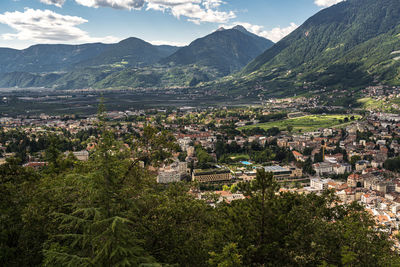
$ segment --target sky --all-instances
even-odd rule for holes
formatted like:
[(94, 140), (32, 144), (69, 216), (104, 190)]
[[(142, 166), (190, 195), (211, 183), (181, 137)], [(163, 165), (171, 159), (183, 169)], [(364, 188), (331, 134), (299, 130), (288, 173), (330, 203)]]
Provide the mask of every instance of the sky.
[(0, 47), (23, 49), (35, 44), (51, 43), (76, 44), (99, 42), (108, 43), (114, 43), (129, 37), (137, 37), (153, 44), (187, 45), (194, 40), (210, 33), (222, 26), (228, 28), (237, 25), (242, 25), (252, 32), (276, 42), (298, 27), (308, 18), (322, 9), (337, 3), (343, 0), (0, 0)]

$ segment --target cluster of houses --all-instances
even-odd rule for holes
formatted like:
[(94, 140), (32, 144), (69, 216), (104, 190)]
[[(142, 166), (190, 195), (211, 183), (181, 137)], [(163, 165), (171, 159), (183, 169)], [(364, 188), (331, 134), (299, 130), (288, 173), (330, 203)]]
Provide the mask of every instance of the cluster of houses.
[(312, 178), (310, 181), (310, 186), (294, 190), (300, 193), (314, 193), (319, 194), (328, 189), (333, 190), (338, 198), (338, 202), (342, 204), (349, 204), (353, 202), (357, 202), (365, 206), (366, 210), (373, 216), (379, 226), (386, 231), (392, 234), (398, 233), (400, 226), (400, 175), (381, 169), (371, 169), (349, 175), (346, 182), (342, 181), (333, 180), (329, 178)]
[[(313, 162), (317, 154), (324, 153), (323, 162), (314, 163), (313, 168), (318, 176), (333, 174), (341, 174), (350, 173), (353, 171), (361, 171), (369, 167), (378, 168), (382, 168), (384, 163), (387, 159), (400, 153), (400, 145), (398, 139), (400, 136), (400, 116), (395, 114), (387, 114), (377, 113), (369, 117), (364, 121), (359, 121), (346, 127), (346, 129), (333, 130), (331, 129), (324, 129), (315, 133), (310, 133), (302, 135), (284, 136), (277, 140), (278, 146), (287, 148), (293, 151), (293, 156), (300, 162), (304, 162), (310, 158)], [(353, 157), (360, 159), (356, 162), (354, 162), (352, 167), (349, 163)], [(303, 154), (308, 150), (308, 154)]]

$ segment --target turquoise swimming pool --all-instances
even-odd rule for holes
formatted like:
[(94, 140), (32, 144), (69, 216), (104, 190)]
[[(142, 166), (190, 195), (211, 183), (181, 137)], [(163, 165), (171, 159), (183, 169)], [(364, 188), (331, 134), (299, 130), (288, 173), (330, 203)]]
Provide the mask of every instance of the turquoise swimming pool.
[(247, 165), (251, 165), (253, 164), (247, 161), (241, 161), (242, 164)]

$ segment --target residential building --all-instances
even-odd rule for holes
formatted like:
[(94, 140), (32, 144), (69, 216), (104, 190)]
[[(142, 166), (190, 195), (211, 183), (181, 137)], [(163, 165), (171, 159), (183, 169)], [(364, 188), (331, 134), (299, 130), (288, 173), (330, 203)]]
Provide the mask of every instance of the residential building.
[(333, 172), (333, 170), (334, 164), (325, 162), (320, 162), (322, 163), (317, 163), (313, 164), (313, 168), (315, 171), (317, 175), (322, 176), (320, 175), (332, 174)]
[(195, 181), (202, 182), (200, 183), (207, 182), (211, 182), (228, 181), (232, 179), (231, 173), (229, 170), (225, 169), (213, 169), (205, 170), (197, 169), (193, 171), (192, 176), (192, 180)]

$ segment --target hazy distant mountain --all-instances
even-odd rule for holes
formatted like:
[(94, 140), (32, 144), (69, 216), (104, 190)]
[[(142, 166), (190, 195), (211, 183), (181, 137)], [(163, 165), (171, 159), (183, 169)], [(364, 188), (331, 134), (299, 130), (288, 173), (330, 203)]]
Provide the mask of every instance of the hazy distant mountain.
[(99, 88), (126, 87), (162, 87), (195, 86), (203, 82), (211, 81), (239, 70), (257, 56), (273, 45), (271, 41), (253, 34), (241, 26), (237, 26), (232, 29), (221, 29), (203, 38), (197, 39), (188, 46), (182, 48), (166, 45), (156, 46), (136, 38), (128, 38), (116, 44), (90, 44), (73, 46), (63, 45), (39, 45), (23, 50), (4, 49), (0, 51), (0, 87), (51, 87), (59, 89), (64, 89), (94, 87)]
[(85, 61), (82, 61), (76, 65), (79, 66), (94, 66), (117, 63), (124, 62), (128, 65), (138, 67), (147, 65), (155, 63), (164, 58), (170, 55), (176, 51), (178, 47), (169, 46), (165, 45), (161, 46), (155, 46), (142, 40), (137, 38), (131, 37), (120, 42), (109, 46), (96, 56)]
[(0, 73), (19, 71), (17, 72), (47, 72), (67, 70), (73, 65), (79, 62), (96, 56), (106, 49), (109, 45), (98, 43), (93, 44), (73, 45), (51, 45), (45, 44), (39, 45), (35, 45), (23, 50), (18, 50), (6, 48), (0, 48)]
[(171, 55), (177, 51), (180, 47), (168, 45), (159, 45), (155, 46), (159, 51), (162, 55), (163, 58), (167, 57)]
[(0, 48), (0, 73), (19, 72), (48, 72), (67, 71), (79, 67), (95, 66), (125, 62), (126, 65), (134, 66), (141, 65), (146, 65), (154, 63), (165, 57), (169, 56), (176, 51), (179, 47), (167, 46), (155, 46), (136, 38), (128, 38), (116, 44), (106, 44), (98, 43), (78, 45), (55, 45), (45, 44), (35, 45), (23, 50), (18, 50), (6, 48)]
[(188, 46), (181, 48), (175, 53), (161, 61), (163, 64), (186, 65), (192, 65), (192, 64), (214, 68), (216, 69), (224, 75), (226, 75), (239, 70), (260, 54), (273, 45), (273, 42), (264, 38), (260, 37), (249, 32), (243, 26), (237, 26), (231, 29), (224, 29), (222, 28), (202, 38), (200, 38), (194, 41)]
[(374, 80), (379, 83), (394, 84), (400, 84), (399, 76), (400, 66), (400, 0), (348, 0), (321, 11), (309, 19), (299, 28), (259, 56), (243, 70), (245, 85), (249, 89), (249, 82), (253, 81), (264, 85), (271, 90), (284, 90), (289, 87), (298, 86), (305, 82), (309, 85), (346, 88), (369, 85)]
[(54, 83), (64, 75), (55, 73), (43, 74), (38, 74), (26, 72), (13, 72), (7, 73), (0, 74), (0, 87), (3, 88), (13, 87), (17, 86), (21, 88), (38, 87), (51, 87), (53, 83)]

